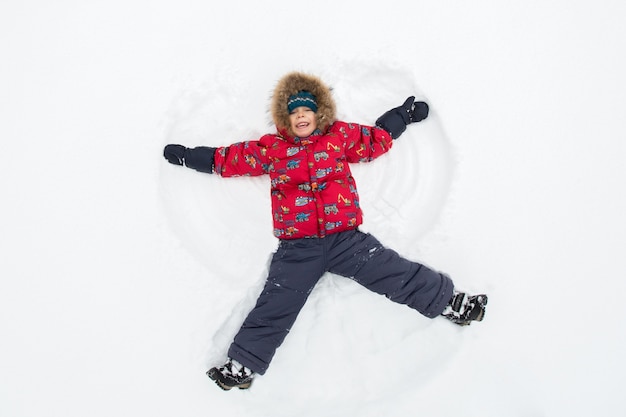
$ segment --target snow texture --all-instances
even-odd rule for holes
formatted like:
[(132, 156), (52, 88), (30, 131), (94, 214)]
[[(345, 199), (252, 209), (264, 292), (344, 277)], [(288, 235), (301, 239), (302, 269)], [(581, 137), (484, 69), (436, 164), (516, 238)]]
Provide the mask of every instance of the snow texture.
[[(400, 1), (383, 5), (352, 0), (299, 5), (281, 0), (270, 3), (245, 1), (215, 4), (195, 0), (62, 2), (7, 1), (0, 5), (0, 124), (2, 137), (0, 243), (0, 416), (205, 416), (228, 412), (230, 416), (557, 416), (617, 415), (621, 412), (621, 387), (625, 384), (624, 264), (626, 233), (624, 182), (626, 91), (626, 5), (617, 1), (444, 2)], [(267, 373), (247, 391), (221, 392), (203, 372), (224, 360), (230, 341), (259, 294), (276, 241), (272, 234), (268, 177), (224, 179), (168, 164), (161, 156), (165, 143), (217, 146), (258, 137), (273, 130), (268, 112), (269, 98), (276, 81), (291, 69), (315, 73), (332, 86), (341, 120), (368, 124), (411, 94), (430, 103), (431, 117), (408, 128), (389, 154), (369, 164), (352, 165), (365, 213), (363, 228), (400, 253), (450, 275), (460, 289), (490, 294), (485, 321), (462, 329), (442, 319), (430, 320), (338, 276), (326, 275), (318, 284)]]

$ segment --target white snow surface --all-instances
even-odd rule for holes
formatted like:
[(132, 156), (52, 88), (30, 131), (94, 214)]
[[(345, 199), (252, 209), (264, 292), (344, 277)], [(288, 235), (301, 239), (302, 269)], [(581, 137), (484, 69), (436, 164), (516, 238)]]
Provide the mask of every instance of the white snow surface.
[[(618, 1), (356, 2), (210, 2), (194, 0), (8, 1), (0, 3), (0, 125), (2, 160), (0, 164), (0, 416), (247, 416), (598, 416), (622, 414), (621, 392), (626, 380), (625, 270), (626, 90), (626, 3)], [(292, 69), (318, 74), (332, 86), (342, 120), (367, 124), (411, 94), (430, 103), (431, 115), (425, 122), (410, 126), (388, 154), (371, 163), (353, 166), (365, 214), (364, 228), (399, 253), (450, 275), (458, 288), (490, 295), (485, 321), (461, 329), (442, 319), (429, 320), (344, 278), (324, 275), (265, 375), (258, 377), (250, 390), (222, 392), (205, 376), (206, 369), (223, 361), (230, 342), (263, 285), (269, 259), (278, 242), (272, 235), (268, 177), (224, 179), (168, 164), (161, 156), (166, 143), (215, 146), (256, 138), (273, 130), (268, 113), (269, 98), (277, 79)]]

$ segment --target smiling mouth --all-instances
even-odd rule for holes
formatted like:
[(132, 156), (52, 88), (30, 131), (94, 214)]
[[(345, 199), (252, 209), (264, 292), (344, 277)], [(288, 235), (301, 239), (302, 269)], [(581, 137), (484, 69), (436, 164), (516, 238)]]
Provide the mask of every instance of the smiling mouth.
[(297, 128), (301, 128), (308, 127), (309, 125), (309, 123), (305, 122), (301, 122), (296, 125)]

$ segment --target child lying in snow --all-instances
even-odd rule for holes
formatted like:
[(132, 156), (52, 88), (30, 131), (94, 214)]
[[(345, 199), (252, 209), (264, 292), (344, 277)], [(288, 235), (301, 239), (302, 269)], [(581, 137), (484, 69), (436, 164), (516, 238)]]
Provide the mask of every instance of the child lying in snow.
[(358, 230), (362, 217), (357, 190), (348, 163), (368, 162), (387, 152), (409, 123), (419, 122), (428, 116), (428, 105), (409, 97), (404, 104), (383, 114), (373, 127), (336, 121), (335, 104), (329, 88), (318, 77), (297, 72), (286, 74), (277, 84), (271, 103), (271, 113), (278, 133), (264, 135), (260, 139), (217, 148), (205, 147), (187, 148), (181, 145), (170, 144), (165, 147), (164, 156), (171, 163), (226, 177), (269, 174), (271, 182), (271, 197), (275, 236), (281, 241), (273, 256), (265, 286), (254, 307), (245, 320), (228, 351), (228, 362), (222, 366), (210, 369), (206, 374), (223, 389), (249, 388), (255, 374), (265, 374), (277, 348), (281, 345), (313, 288), (324, 273), (329, 272), (347, 277), (395, 302), (405, 304), (431, 319), (441, 315), (457, 324), (466, 325), (483, 319), (487, 300), (486, 295), (470, 296), (456, 291), (450, 278), (418, 263), (403, 259), (394, 251), (386, 248), (373, 236)]

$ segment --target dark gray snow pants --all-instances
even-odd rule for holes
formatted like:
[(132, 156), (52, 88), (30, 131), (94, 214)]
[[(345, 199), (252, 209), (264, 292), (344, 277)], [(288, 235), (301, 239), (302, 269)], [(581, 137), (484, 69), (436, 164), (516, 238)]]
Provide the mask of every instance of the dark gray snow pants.
[(324, 273), (329, 272), (350, 278), (367, 288), (386, 297), (395, 302), (408, 305), (430, 319), (442, 313), (453, 292), (453, 283), (449, 278), (418, 263), (409, 261), (399, 256), (395, 251), (385, 248), (374, 236), (356, 230), (329, 235), (321, 239), (282, 240), (272, 259), (266, 284), (254, 308), (247, 317), (229, 349), (228, 356), (260, 374), (264, 374), (276, 351), (290, 330), (313, 288)]

